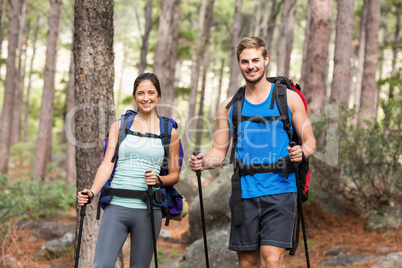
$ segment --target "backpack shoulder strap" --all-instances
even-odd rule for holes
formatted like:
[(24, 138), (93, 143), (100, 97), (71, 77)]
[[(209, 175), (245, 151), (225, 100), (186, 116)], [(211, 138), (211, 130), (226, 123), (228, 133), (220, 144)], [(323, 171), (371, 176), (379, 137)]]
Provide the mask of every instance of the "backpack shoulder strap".
[[(287, 86), (279, 82), (276, 91), (276, 96), (275, 96), (277, 103), (278, 109), (280, 113), (281, 117), (283, 117), (282, 122), (283, 122), (284, 128), (287, 133), (290, 141), (292, 137), (291, 128), (291, 124), (289, 118), (287, 100)], [(276, 83), (275, 86), (277, 85)]]
[(238, 134), (238, 126), (240, 122), (243, 103), (244, 103), (245, 90), (245, 86), (244, 86), (240, 88), (239, 89), (225, 108), (228, 109), (233, 105), (232, 114), (232, 122), (231, 126), (232, 132), (232, 143), (230, 159), (230, 163), (232, 163), (236, 166), (236, 161), (234, 161), (235, 156), (236, 146)]
[(171, 133), (173, 126), (173, 125), (169, 120), (169, 118), (161, 116), (159, 116), (160, 122), (160, 130), (162, 138), (162, 143), (164, 150), (164, 157), (163, 159), (161, 173), (163, 169), (168, 169), (169, 149), (171, 138)]
[(113, 164), (116, 160), (118, 156), (119, 147), (126, 136), (127, 135), (126, 130), (126, 129), (130, 129), (134, 120), (134, 118), (136, 114), (134, 111), (129, 110), (120, 118), (121, 122), (119, 130), (118, 139), (113, 158), (112, 159)]

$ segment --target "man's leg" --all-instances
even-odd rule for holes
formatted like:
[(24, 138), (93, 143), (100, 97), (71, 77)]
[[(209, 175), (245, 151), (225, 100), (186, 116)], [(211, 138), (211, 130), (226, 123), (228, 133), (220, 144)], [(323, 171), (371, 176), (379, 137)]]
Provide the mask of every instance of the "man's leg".
[(259, 268), (260, 266), (260, 251), (258, 248), (257, 250), (249, 251), (237, 251), (238, 258), (239, 260), (239, 264), (240, 268)]
[(273, 246), (261, 246), (261, 258), (262, 268), (282, 268), (283, 266), (284, 258), (286, 250), (287, 249)]

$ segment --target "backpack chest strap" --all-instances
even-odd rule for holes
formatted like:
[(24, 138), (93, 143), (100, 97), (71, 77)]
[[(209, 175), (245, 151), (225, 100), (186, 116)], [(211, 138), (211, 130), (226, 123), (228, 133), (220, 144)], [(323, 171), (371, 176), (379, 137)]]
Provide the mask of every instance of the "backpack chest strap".
[(237, 164), (239, 168), (240, 176), (250, 175), (252, 176), (259, 173), (280, 173), (286, 178), (288, 178), (288, 173), (291, 173), (296, 171), (290, 160), (289, 156), (285, 156), (287, 157), (279, 158), (277, 162), (266, 164), (261, 164), (243, 165), (237, 160)]

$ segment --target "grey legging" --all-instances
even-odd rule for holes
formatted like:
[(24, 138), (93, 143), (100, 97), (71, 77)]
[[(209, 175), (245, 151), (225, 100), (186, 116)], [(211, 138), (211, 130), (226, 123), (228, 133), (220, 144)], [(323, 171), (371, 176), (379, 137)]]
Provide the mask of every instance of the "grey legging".
[[(148, 210), (144, 209), (135, 209), (114, 205), (109, 205), (106, 209), (103, 216), (97, 240), (94, 267), (97, 268), (113, 268), (115, 264), (118, 255), (129, 233), (131, 234), (130, 267), (143, 268), (149, 268), (152, 259), (153, 253), (152, 230), (151, 225), (151, 217), (148, 217)], [(160, 209), (154, 209), (156, 238), (158, 238), (162, 222), (162, 215)]]

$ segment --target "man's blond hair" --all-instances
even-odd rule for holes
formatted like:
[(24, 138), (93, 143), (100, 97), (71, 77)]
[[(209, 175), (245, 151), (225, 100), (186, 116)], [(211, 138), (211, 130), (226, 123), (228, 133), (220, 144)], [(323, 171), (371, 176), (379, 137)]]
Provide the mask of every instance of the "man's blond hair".
[(243, 38), (237, 47), (236, 51), (237, 55), (237, 59), (239, 62), (239, 57), (243, 50), (245, 49), (256, 48), (262, 50), (262, 55), (265, 59), (266, 58), (268, 54), (267, 49), (265, 42), (261, 38), (257, 37), (246, 37), (248, 38)]

